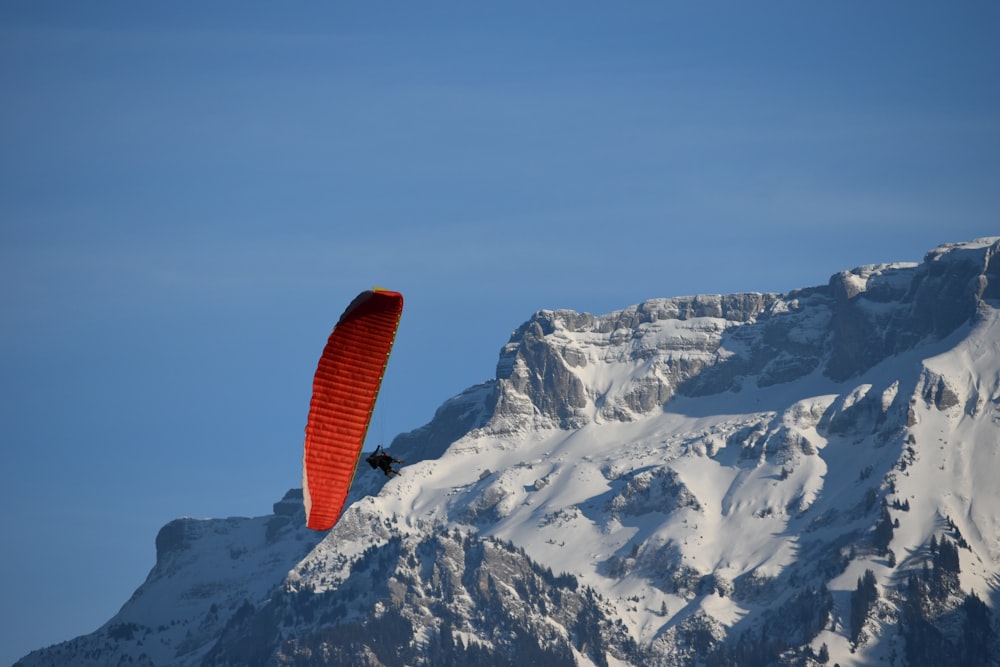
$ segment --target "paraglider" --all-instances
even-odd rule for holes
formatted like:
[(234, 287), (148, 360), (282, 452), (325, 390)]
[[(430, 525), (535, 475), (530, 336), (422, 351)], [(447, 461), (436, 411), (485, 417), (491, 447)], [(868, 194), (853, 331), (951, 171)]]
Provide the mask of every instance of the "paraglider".
[(358, 464), (374, 406), (394, 341), (403, 307), (402, 294), (376, 288), (359, 294), (345, 310), (330, 336), (320, 359), (313, 381), (313, 390), (305, 433), (303, 461), (303, 496), (308, 528), (327, 531), (335, 525), (340, 516)]
[(404, 464), (405, 461), (393, 457), (383, 450), (381, 443), (373, 453), (368, 456), (366, 460), (373, 469), (380, 468), (386, 476), (390, 478), (394, 475), (401, 475), (402, 473), (396, 468), (391, 467), (393, 463)]

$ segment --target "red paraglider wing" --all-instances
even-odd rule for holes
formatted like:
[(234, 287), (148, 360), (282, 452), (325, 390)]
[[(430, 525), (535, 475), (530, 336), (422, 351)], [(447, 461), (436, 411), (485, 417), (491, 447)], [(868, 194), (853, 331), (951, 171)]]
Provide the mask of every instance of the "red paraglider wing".
[(402, 294), (377, 289), (361, 293), (346, 309), (330, 336), (315, 373), (309, 415), (305, 433), (303, 465), (303, 493), (308, 527), (317, 530), (331, 529), (339, 518), (353, 479), (383, 376), (394, 341), (403, 305)]

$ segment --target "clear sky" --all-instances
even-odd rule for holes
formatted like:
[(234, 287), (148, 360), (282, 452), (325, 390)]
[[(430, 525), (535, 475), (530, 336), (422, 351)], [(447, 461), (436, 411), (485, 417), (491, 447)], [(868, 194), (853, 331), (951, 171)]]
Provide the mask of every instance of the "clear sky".
[(370, 434), (370, 443), (422, 426), (444, 400), (492, 376), (508, 334), (540, 308), (568, 308), (602, 314), (652, 298), (705, 293), (777, 291), (822, 284), (836, 271), (876, 262), (916, 261), (938, 244), (1000, 234), (1000, 9), (996, 2), (312, 2), (171, 2), (9, 0), (0, 4), (0, 492), (5, 517), (0, 555), (0, 665), (42, 646), (94, 630), (116, 612), (153, 566), (155, 534), (175, 516), (260, 515), (300, 480), (302, 438), (313, 371), (330, 329), (353, 295), (376, 284), (404, 293), (407, 306)]

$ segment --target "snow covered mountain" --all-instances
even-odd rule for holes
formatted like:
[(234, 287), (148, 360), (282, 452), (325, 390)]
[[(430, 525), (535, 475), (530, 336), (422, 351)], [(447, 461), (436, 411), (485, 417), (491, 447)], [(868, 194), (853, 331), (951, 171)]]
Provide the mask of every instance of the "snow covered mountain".
[(515, 331), (500, 355), (495, 378), (447, 401), (426, 426), (396, 438), (390, 450), (409, 462), (401, 478), (359, 474), (343, 519), (327, 535), (305, 530), (299, 491), (290, 491), (267, 517), (217, 520), (180, 519), (164, 526), (157, 539), (157, 561), (148, 578), (114, 618), (94, 633), (27, 655), (18, 665), (753, 665), (794, 664), (995, 665), (1000, 653), (995, 617), (1000, 569), (1000, 237), (936, 248), (921, 263), (867, 266), (839, 273), (826, 284), (785, 294), (739, 294), (657, 299), (602, 316), (570, 311), (541, 311)]

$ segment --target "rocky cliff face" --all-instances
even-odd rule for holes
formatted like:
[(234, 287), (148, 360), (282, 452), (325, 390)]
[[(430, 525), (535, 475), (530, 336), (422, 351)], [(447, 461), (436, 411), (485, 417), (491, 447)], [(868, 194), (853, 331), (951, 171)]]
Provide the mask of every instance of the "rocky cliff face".
[(826, 286), (803, 289), (786, 295), (758, 294), (715, 295), (653, 300), (602, 317), (568, 311), (540, 311), (517, 330), (501, 353), (492, 401), (496, 402), (489, 427), (496, 432), (527, 427), (578, 428), (591, 421), (610, 420), (627, 421), (660, 409), (675, 396), (703, 396), (741, 389), (750, 378), (758, 388), (791, 382), (817, 371), (835, 381), (844, 381), (868, 370), (884, 359), (906, 351), (931, 338), (942, 339), (975, 317), (978, 307), (1000, 294), (1000, 263), (997, 242), (988, 239), (978, 243), (944, 246), (928, 253), (922, 264), (888, 264), (863, 267), (833, 275)]
[(359, 473), (344, 518), (325, 536), (303, 529), (299, 498), (292, 491), (267, 518), (170, 522), (157, 539), (157, 561), (148, 578), (118, 615), (95, 633), (26, 656), (23, 665), (343, 665), (641, 665), (996, 664), (1000, 649), (994, 612), (1000, 565), (1000, 452), (1000, 238), (934, 249), (921, 263), (868, 266), (836, 274), (827, 284), (782, 295), (745, 294), (652, 300), (608, 315), (543, 310), (517, 329), (501, 352), (495, 378), (446, 401), (427, 426), (396, 438), (390, 449), (409, 461), (403, 476), (389, 481)]
[(208, 520), (185, 518), (174, 520), (160, 530), (156, 539), (156, 562), (146, 579), (115, 617), (93, 633), (32, 654), (24, 659), (24, 664), (69, 665), (77, 666), (198, 664), (244, 603), (258, 604), (280, 585), (289, 570), (313, 550), (322, 537), (305, 528), (301, 491), (293, 490), (274, 506), (274, 514), (266, 517), (214, 519)]

